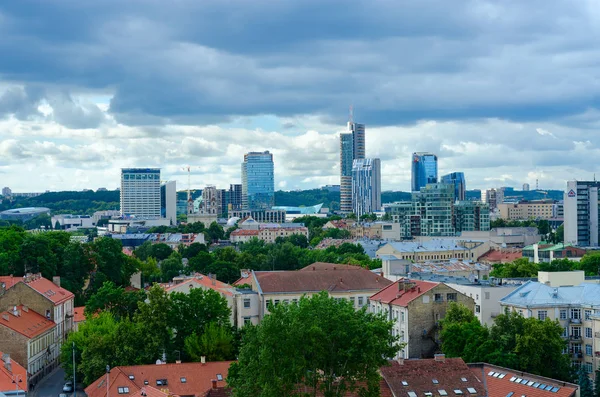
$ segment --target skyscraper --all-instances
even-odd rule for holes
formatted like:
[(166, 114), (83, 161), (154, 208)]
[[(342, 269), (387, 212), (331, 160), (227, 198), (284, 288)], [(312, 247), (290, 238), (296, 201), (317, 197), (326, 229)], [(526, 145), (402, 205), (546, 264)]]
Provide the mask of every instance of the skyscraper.
[(465, 177), (463, 172), (455, 172), (448, 174), (441, 177), (441, 183), (454, 185), (455, 197), (455, 201), (462, 201), (466, 200), (466, 184)]
[(340, 135), (340, 210), (344, 213), (348, 213), (352, 211), (352, 177), (353, 161), (357, 159), (365, 159), (365, 125), (348, 121), (348, 130)]
[(161, 185), (161, 217), (164, 218), (169, 219), (172, 225), (177, 225), (177, 200), (176, 185), (176, 181), (167, 181)]
[(222, 202), (222, 209), (225, 216), (229, 211), (240, 210), (242, 209), (242, 184), (230, 184), (229, 189), (222, 189), (222, 196), (221, 194)]
[(599, 244), (600, 227), (599, 216), (599, 200), (598, 191), (600, 187), (600, 181), (567, 181), (567, 189), (564, 194), (564, 242), (584, 247), (597, 247)]
[(155, 219), (161, 217), (161, 194), (160, 169), (156, 168), (126, 168), (121, 170), (120, 211), (122, 216), (134, 216), (141, 219)]
[(417, 152), (412, 155), (412, 180), (411, 189), (413, 193), (422, 190), (420, 189), (428, 184), (434, 184), (438, 182), (438, 174), (437, 157), (435, 154), (424, 152)]
[(363, 158), (354, 160), (352, 170), (352, 209), (358, 219), (362, 215), (372, 213), (381, 209), (381, 170), (380, 159)]
[(242, 205), (244, 209), (254, 210), (263, 209), (270, 209), (274, 204), (274, 168), (273, 155), (268, 151), (263, 152), (251, 152), (244, 155), (244, 161), (241, 166), (242, 174)]

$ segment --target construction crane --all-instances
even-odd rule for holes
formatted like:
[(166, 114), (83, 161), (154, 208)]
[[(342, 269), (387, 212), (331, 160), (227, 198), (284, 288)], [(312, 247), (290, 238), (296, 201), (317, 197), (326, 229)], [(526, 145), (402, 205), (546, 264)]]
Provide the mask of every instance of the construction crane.
[(187, 171), (188, 175), (188, 179), (187, 200), (187, 213), (188, 215), (193, 213), (193, 202), (191, 192), (191, 168), (192, 167), (188, 166), (182, 170)]

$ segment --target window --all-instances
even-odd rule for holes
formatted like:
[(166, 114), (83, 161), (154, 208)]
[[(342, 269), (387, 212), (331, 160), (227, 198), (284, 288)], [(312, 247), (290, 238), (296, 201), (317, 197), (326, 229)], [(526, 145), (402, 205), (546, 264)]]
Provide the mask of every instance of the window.
[(251, 322), (251, 318), (249, 317), (243, 317), (243, 323), (244, 325), (252, 323)]
[(563, 333), (562, 336), (564, 337), (568, 337), (568, 327), (564, 327)]
[(363, 297), (361, 296), (359, 297), (358, 298), (358, 306), (361, 307), (363, 306)]
[(351, 306), (355, 306), (355, 297), (350, 297), (349, 299), (351, 304), (353, 305)]
[(592, 314), (592, 310), (586, 310), (584, 311), (585, 319), (586, 320), (590, 320), (590, 318)]
[(250, 308), (251, 306), (251, 300), (247, 298), (245, 299), (244, 299), (243, 303), (243, 307), (246, 308)]
[(467, 382), (467, 378), (462, 377), (461, 380), (463, 382)]
[(443, 389), (439, 389), (438, 392), (440, 396), (446, 396), (448, 395), (447, 392)]
[(168, 383), (167, 379), (157, 379), (156, 382), (157, 385), (160, 386), (164, 386), (168, 385)]
[(477, 393), (476, 389), (470, 387), (466, 389), (468, 390), (467, 391), (471, 394), (475, 394)]
[(545, 320), (547, 317), (547, 310), (538, 310), (538, 319), (541, 320)]
[(448, 293), (447, 296), (447, 301), (451, 301), (456, 302), (457, 300), (457, 293)]
[(127, 387), (118, 387), (118, 394), (128, 394), (129, 392), (129, 388)]
[(581, 336), (581, 327), (571, 327), (571, 336), (575, 338), (580, 338)]
[(434, 301), (437, 302), (443, 302), (443, 295), (439, 293), (436, 293), (434, 296)]
[(130, 375), (128, 376), (130, 380), (134, 380), (135, 378), (135, 376), (134, 375)]
[(484, 296), (486, 300), (489, 300), (490, 298), (490, 292), (484, 292)]
[(148, 385), (149, 383), (149, 381), (148, 380), (144, 380), (144, 385)]
[(456, 395), (461, 395), (463, 394), (461, 390), (459, 389), (455, 389), (454, 392)]
[(222, 381), (223, 379), (223, 378), (222, 374), (217, 374), (217, 379), (218, 381)]
[(580, 320), (581, 318), (581, 309), (573, 309), (575, 308), (571, 309), (570, 318), (574, 320)]
[(280, 300), (276, 299), (274, 302), (274, 304), (275, 306), (280, 304)]
[(437, 379), (432, 379), (432, 383), (434, 384), (438, 384), (439, 383)]
[(414, 392), (412, 391), (410, 391), (407, 393), (409, 397), (417, 397), (417, 394)]
[(405, 313), (404, 311), (400, 311), (400, 321), (403, 322), (405, 321)]
[(593, 369), (592, 363), (586, 362), (584, 365), (584, 369), (587, 374), (592, 373)]
[(560, 312), (560, 320), (566, 320), (567, 318), (567, 310), (565, 309), (561, 309)]
[(587, 338), (591, 338), (593, 337), (592, 328), (590, 327), (586, 327), (585, 330), (585, 337)]
[(481, 310), (480, 305), (475, 305), (475, 313), (480, 313)]
[(295, 298), (293, 299), (292, 300), (293, 303), (298, 303), (298, 299)]
[(181, 377), (180, 379), (181, 383), (186, 383), (187, 381), (188, 380), (184, 377)]
[(591, 356), (592, 356), (592, 345), (586, 345), (585, 347), (586, 355)]
[(284, 304), (288, 305), (290, 303), (289, 299), (285, 299), (283, 302)]

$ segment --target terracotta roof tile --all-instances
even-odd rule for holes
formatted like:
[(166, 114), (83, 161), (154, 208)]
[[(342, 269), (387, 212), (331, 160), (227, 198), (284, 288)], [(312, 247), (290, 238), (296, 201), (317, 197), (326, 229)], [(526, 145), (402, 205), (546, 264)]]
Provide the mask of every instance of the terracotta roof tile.
[(3, 352), (0, 350), (0, 394), (3, 392), (14, 392), (16, 388), (13, 379), (15, 376), (22, 380), (22, 382), (19, 382), (18, 388), (22, 391), (27, 391), (28, 387), (27, 376), (27, 372), (25, 368), (11, 358), (10, 359), (10, 372), (8, 369), (5, 362), (1, 358), (6, 359)]
[[(400, 279), (377, 293), (371, 296), (369, 300), (376, 301), (381, 301), (382, 303), (391, 304), (399, 306), (405, 306), (412, 301), (426, 293), (441, 283), (417, 280)], [(405, 286), (413, 286), (406, 290)]]
[(222, 282), (218, 280), (214, 279), (202, 274), (196, 273), (193, 277), (186, 280), (180, 283), (176, 284), (171, 283), (167, 284), (160, 284), (167, 292), (171, 292), (178, 288), (180, 288), (183, 286), (187, 286), (187, 288), (192, 288), (195, 286), (200, 287), (204, 287), (204, 289), (211, 289), (215, 291), (225, 295), (232, 296), (235, 289), (230, 285)]
[(23, 281), (23, 277), (4, 276), (0, 276), (0, 283), (4, 283), (5, 285), (5, 289), (8, 289), (12, 287), (17, 283)]
[[(380, 390), (379, 397), (394, 397), (390, 388), (386, 381), (382, 378), (380, 381)], [(301, 395), (309, 395), (311, 396), (316, 395), (318, 397), (323, 397), (324, 395), (319, 389), (316, 394), (314, 394), (314, 388), (302, 386), (300, 386), (295, 390), (300, 393), (305, 393)], [(359, 393), (347, 391), (342, 397), (359, 397)]]
[(74, 298), (74, 294), (63, 288), (58, 286), (51, 281), (37, 274), (26, 277), (0, 276), (0, 282), (5, 283), (5, 288), (8, 289), (13, 287), (19, 282), (23, 282), (34, 290), (53, 302), (56, 305)]
[(79, 307), (75, 307), (74, 310), (74, 315), (73, 320), (75, 323), (79, 323), (85, 321), (86, 319), (84, 314), (85, 306), (81, 306)]
[(43, 316), (29, 309), (25, 305), (16, 306), (17, 312), (16, 316), (13, 310), (0, 313), (0, 326), (4, 326), (29, 338), (32, 338), (45, 332), (57, 326), (53, 321), (47, 319)]
[[(461, 358), (447, 358), (442, 361), (432, 359), (404, 360), (402, 364), (398, 361), (390, 361), (390, 366), (380, 368), (383, 377), (391, 389), (394, 396), (410, 396), (410, 392), (417, 393), (413, 396), (425, 396), (425, 393), (431, 393), (435, 396), (443, 395), (440, 390), (445, 391), (448, 396), (462, 395), (463, 397), (486, 396), (485, 384), (479, 379), (475, 375)], [(460, 394), (454, 391), (460, 390)]]
[(230, 236), (258, 236), (260, 232), (259, 230), (258, 230), (237, 229), (230, 233)]
[(515, 261), (517, 259), (522, 258), (522, 250), (515, 251), (513, 250), (510, 251), (493, 249), (484, 254), (478, 258), (478, 262), (501, 263), (506, 263)]
[[(313, 292), (328, 291), (332, 292), (355, 291), (377, 291), (391, 284), (392, 282), (364, 268), (355, 266), (348, 268), (342, 267), (338, 269), (338, 265), (317, 263), (313, 271), (311, 265), (299, 271), (262, 271), (254, 272), (261, 289), (265, 293), (284, 292)], [(321, 270), (324, 266), (327, 270)], [(336, 267), (335, 271), (332, 267)]]
[[(488, 364), (469, 364), (472, 372), (481, 379), (485, 378), (489, 394), (488, 397), (505, 397), (512, 392), (514, 396), (541, 397), (566, 397), (575, 396), (578, 386), (576, 385), (513, 370)], [(545, 385), (544, 389), (540, 388), (541, 385)]]

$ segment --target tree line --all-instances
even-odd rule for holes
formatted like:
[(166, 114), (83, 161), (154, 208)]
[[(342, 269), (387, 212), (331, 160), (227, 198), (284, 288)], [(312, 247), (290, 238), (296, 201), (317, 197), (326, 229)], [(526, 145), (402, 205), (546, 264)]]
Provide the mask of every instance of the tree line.
[(522, 278), (537, 277), (538, 271), (545, 271), (549, 272), (583, 270), (586, 276), (596, 276), (600, 275), (600, 252), (591, 252), (585, 254), (580, 261), (573, 261), (566, 258), (560, 259), (556, 259), (550, 262), (544, 262), (536, 263), (530, 262), (528, 258), (520, 258), (512, 262), (492, 265), (492, 270), (489, 277), (506, 278)]

